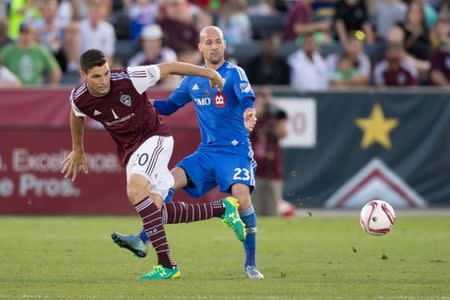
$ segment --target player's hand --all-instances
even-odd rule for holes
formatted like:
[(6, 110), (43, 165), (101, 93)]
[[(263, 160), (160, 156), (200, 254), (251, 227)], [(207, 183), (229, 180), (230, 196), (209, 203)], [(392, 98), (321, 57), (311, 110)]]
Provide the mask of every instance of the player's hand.
[(247, 108), (244, 113), (243, 118), (244, 116), (244, 122), (245, 126), (248, 130), (250, 133), (254, 128), (257, 120), (256, 116), (256, 112), (255, 109), (251, 108)]
[(224, 81), (223, 80), (219, 73), (215, 70), (214, 69), (210, 69), (211, 73), (209, 77), (210, 79), (210, 84), (212, 88), (216, 87), (220, 90), (222, 90)]
[(86, 175), (88, 173), (88, 169), (87, 160), (85, 153), (82, 151), (78, 151), (74, 150), (63, 160), (62, 164), (62, 168), (61, 173), (63, 173), (65, 178), (71, 177), (72, 182), (73, 180), (74, 182), (76, 178), (80, 169), (82, 169)]

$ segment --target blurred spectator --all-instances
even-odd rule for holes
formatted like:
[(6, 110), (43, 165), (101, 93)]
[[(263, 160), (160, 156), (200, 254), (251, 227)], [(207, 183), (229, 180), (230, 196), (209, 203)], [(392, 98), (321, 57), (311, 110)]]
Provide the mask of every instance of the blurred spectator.
[(423, 60), (427, 60), (429, 58), (430, 48), (430, 43), (429, 32), (426, 26), (422, 4), (418, 1), (413, 1), (410, 5), (407, 12), (406, 18), (404, 23), (400, 24), (400, 28), (404, 31), (405, 37), (405, 41), (404, 45), (407, 52), (417, 59)]
[[(344, 54), (348, 55), (353, 61), (352, 65), (355, 65), (356, 71), (352, 76), (345, 79), (341, 78), (339, 85), (342, 86), (367, 86), (370, 80), (371, 64), (370, 60), (367, 54), (363, 51), (364, 46), (363, 41), (359, 39), (356, 35), (353, 34), (349, 36), (348, 43), (344, 47)], [(338, 53), (335, 53), (328, 56), (326, 60), (328, 69), (330, 75), (336, 74), (338, 66), (338, 61), (340, 57)], [(334, 84), (336, 87), (336, 82)]]
[(218, 21), (218, 25), (222, 30), (224, 34), (224, 38), (229, 46), (233, 46), (232, 45), (245, 43), (251, 41), (252, 35), (250, 19), (246, 13), (246, 0), (229, 0), (224, 7), (222, 11)]
[(101, 50), (107, 58), (109, 64), (112, 64), (115, 48), (115, 44), (116, 40), (114, 28), (111, 24), (104, 20), (108, 8), (104, 0), (89, 0), (88, 13), (88, 18), (80, 22), (79, 27), (79, 34), (80, 46), (79, 53), (83, 53), (88, 50), (93, 48)]
[(44, 2), (41, 10), (42, 18), (34, 22), (33, 26), (36, 30), (37, 36), (38, 41), (47, 48), (51, 52), (58, 62), (59, 65), (63, 71), (66, 71), (67, 62), (63, 47), (64, 39), (64, 28), (62, 25), (58, 24), (57, 13), (58, 4), (57, 0), (43, 0)]
[(139, 66), (143, 65), (156, 64), (169, 61), (176, 61), (177, 59), (176, 53), (171, 49), (167, 47), (163, 47), (162, 43), (163, 33), (159, 25), (155, 24), (145, 26), (141, 32), (142, 51), (139, 52), (131, 58), (128, 65), (131, 66)]
[(353, 32), (363, 32), (365, 36), (365, 41), (369, 44), (374, 43), (374, 35), (372, 26), (369, 21), (369, 17), (367, 9), (365, 0), (338, 0), (336, 4), (335, 11), (334, 19), (336, 34), (336, 38), (340, 40), (341, 45), (345, 45), (347, 43), (349, 34)]
[(279, 142), (281, 139), (287, 136), (287, 113), (272, 103), (272, 96), (271, 91), (267, 88), (263, 88), (255, 92), (255, 104), (256, 114), (258, 121), (250, 136), (254, 152), (254, 157), (258, 166), (255, 176), (256, 184), (252, 196), (254, 200), (253, 205), (257, 214), (261, 216), (277, 216), (282, 200), (282, 189), (283, 191), (282, 180), (283, 173), (282, 166), (282, 154)]
[(417, 72), (412, 63), (408, 58), (402, 45), (397, 43), (389, 43), (385, 52), (386, 58), (375, 66), (374, 71), (374, 84), (379, 87), (384, 86), (413, 86), (418, 85)]
[(438, 15), (436, 10), (429, 2), (429, 0), (419, 0), (419, 1), (422, 5), (425, 19), (425, 23), (428, 29), (433, 28), (436, 23), (438, 19)]
[(21, 81), (11, 72), (4, 66), (0, 64), (0, 88), (20, 87), (21, 85)]
[(43, 46), (35, 42), (33, 33), (29, 25), (24, 23), (20, 25), (19, 35), (17, 42), (9, 44), (0, 50), (0, 59), (6, 67), (20, 79), (24, 85), (39, 85), (44, 83), (47, 75), (49, 84), (58, 84), (61, 78), (61, 70), (57, 62), (51, 53)]
[(10, 0), (9, 11), (8, 34), (11, 39), (16, 39), (19, 34), (19, 26), (23, 23), (27, 23), (31, 24), (40, 17), (39, 7), (35, 4), (37, 0)]
[(357, 70), (355, 66), (354, 62), (351, 56), (347, 53), (343, 53), (339, 58), (337, 62), (337, 67), (333, 74), (331, 74), (330, 79), (330, 85), (334, 87), (352, 87), (349, 83), (354, 78), (357, 76)]
[(431, 34), (431, 36), (432, 44), (433, 48), (439, 48), (444, 45), (450, 45), (449, 27), (449, 17), (444, 15), (438, 19), (438, 20)]
[(263, 16), (274, 15), (278, 14), (277, 6), (277, 1), (275, 0), (260, 0), (258, 1), (250, 1), (249, 6), (247, 9), (247, 13), (250, 15), (256, 15)]
[(254, 85), (288, 85), (290, 76), (288, 66), (284, 59), (278, 56), (279, 38), (276, 34), (269, 34), (261, 42), (261, 55), (252, 59), (248, 65), (247, 72), (250, 82)]
[(159, 7), (158, 3), (154, 0), (135, 0), (129, 4), (126, 8), (132, 24), (131, 29), (131, 37), (134, 39), (139, 39), (141, 31), (146, 25), (150, 25), (155, 23), (159, 13)]
[(312, 34), (307, 34), (301, 44), (301, 48), (289, 56), (287, 60), (291, 70), (290, 83), (291, 87), (300, 90), (324, 90), (328, 88), (329, 81), (328, 77), (326, 64), (317, 49), (317, 45)]
[(404, 3), (399, 0), (380, 0), (382, 1), (377, 1), (375, 11), (376, 9), (375, 16), (376, 24), (375, 24), (378, 37), (384, 40), (387, 39), (390, 28), (395, 24), (404, 22), (406, 14), (407, 7)]
[(202, 55), (199, 51), (198, 48), (194, 48), (188, 45), (186, 45), (182, 48), (181, 48), (177, 54), (178, 61), (181, 62), (188, 63), (196, 65), (202, 65), (204, 64)]
[(12, 42), (12, 41), (11, 37), (10, 39), (7, 33), (7, 24), (6, 20), (0, 20), (0, 49), (6, 45)]
[[(140, 66), (144, 65), (157, 64), (169, 61), (176, 61), (177, 57), (176, 53), (171, 49), (167, 47), (163, 47), (162, 42), (163, 34), (161, 29), (159, 25), (155, 24), (145, 26), (141, 32), (141, 36), (142, 50), (130, 59), (128, 66)], [(174, 88), (178, 83), (176, 76), (169, 76), (159, 82), (158, 81), (158, 85), (167, 88)]]
[(433, 85), (444, 87), (450, 87), (450, 39), (449, 41), (450, 26), (448, 17), (445, 16), (440, 18), (436, 25), (437, 36), (439, 40), (438, 46), (436, 50), (434, 50), (431, 56), (431, 61), (430, 80)]
[(179, 51), (187, 46), (191, 46), (193, 49), (197, 48), (198, 38), (197, 40), (198, 33), (193, 21), (192, 15), (189, 9), (190, 4), (183, 0), (165, 0), (163, 6), (164, 14), (162, 18), (158, 23), (161, 27), (164, 34), (164, 44), (178, 53)]
[(283, 40), (288, 41), (292, 41), (305, 34), (316, 33), (316, 39), (321, 43), (326, 43), (329, 39), (329, 35), (330, 25), (328, 21), (314, 21), (314, 17), (311, 5), (312, 0), (302, 0), (296, 2), (294, 6), (293, 5), (289, 11), (287, 25), (284, 32)]

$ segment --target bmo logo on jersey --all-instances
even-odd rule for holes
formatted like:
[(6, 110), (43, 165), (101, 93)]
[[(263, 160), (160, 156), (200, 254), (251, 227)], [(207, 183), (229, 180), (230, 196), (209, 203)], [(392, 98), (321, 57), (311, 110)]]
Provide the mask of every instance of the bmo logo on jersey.
[(219, 92), (214, 95), (214, 105), (219, 108), (221, 108), (225, 106), (227, 101), (225, 95), (221, 92)]
[(201, 98), (194, 98), (194, 100), (196, 104), (196, 105), (200, 106), (209, 105), (211, 104), (211, 99), (208, 97), (205, 97)]

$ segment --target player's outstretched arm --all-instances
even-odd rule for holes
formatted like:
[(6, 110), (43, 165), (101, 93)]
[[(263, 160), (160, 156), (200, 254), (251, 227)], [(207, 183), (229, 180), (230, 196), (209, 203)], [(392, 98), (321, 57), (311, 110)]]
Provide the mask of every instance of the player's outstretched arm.
[(71, 111), (70, 118), (70, 123), (72, 139), (72, 150), (68, 156), (63, 160), (62, 165), (62, 169), (61, 173), (63, 173), (65, 178), (71, 177), (72, 181), (75, 180), (80, 169), (82, 169), (87, 175), (88, 169), (86, 156), (84, 152), (83, 139), (83, 134), (85, 119), (84, 117), (76, 117), (73, 111)]
[(222, 90), (223, 84), (223, 80), (220, 75), (217, 71), (210, 68), (199, 67), (192, 64), (172, 61), (173, 62), (166, 62), (157, 65), (160, 69), (160, 77), (161, 79), (167, 76), (172, 74), (179, 75), (193, 75), (205, 77), (210, 79), (211, 87), (216, 87)]

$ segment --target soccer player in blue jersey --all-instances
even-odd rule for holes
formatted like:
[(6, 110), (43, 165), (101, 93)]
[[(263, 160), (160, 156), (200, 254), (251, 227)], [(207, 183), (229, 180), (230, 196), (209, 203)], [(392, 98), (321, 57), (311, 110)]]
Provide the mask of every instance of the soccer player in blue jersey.
[[(239, 201), (240, 217), (246, 226), (246, 236), (244, 242), (246, 257), (244, 265), (247, 276), (252, 279), (261, 279), (265, 277), (256, 267), (256, 243), (257, 221), (250, 194), (254, 187), (254, 174), (256, 166), (249, 138), (249, 132), (254, 128), (256, 121), (256, 114), (254, 108), (254, 93), (243, 69), (225, 60), (224, 55), (226, 46), (222, 31), (216, 26), (207, 26), (200, 32), (199, 49), (203, 55), (205, 66), (216, 70), (220, 74), (224, 81), (223, 89), (211, 88), (207, 80), (198, 76), (186, 76), (178, 87), (169, 97), (166, 101), (155, 101), (154, 106), (161, 115), (170, 115), (186, 104), (191, 102), (195, 105), (200, 128), (202, 141), (197, 151), (179, 162), (171, 172), (175, 180), (173, 191), (184, 188), (189, 195), (195, 198), (200, 197), (218, 185), (221, 191), (230, 194)], [(138, 235), (122, 235), (118, 233), (113, 233), (113, 239), (119, 246), (127, 248), (135, 253), (137, 249), (144, 250), (142, 245), (148, 241), (145, 232)], [(165, 202), (172, 200), (170, 194)]]

